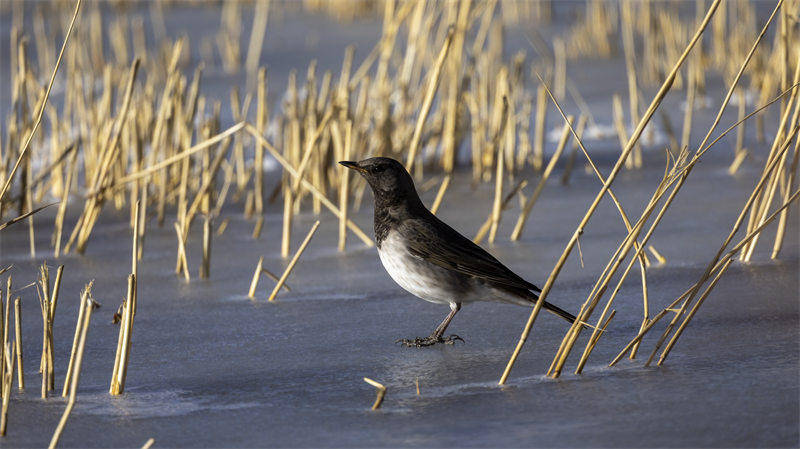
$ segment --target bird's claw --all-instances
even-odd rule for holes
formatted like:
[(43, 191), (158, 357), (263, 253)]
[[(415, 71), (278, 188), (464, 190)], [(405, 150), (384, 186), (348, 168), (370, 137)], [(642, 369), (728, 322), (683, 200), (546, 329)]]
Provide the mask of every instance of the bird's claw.
[(399, 339), (395, 342), (407, 347), (415, 347), (419, 348), (441, 344), (454, 345), (456, 341), (464, 342), (464, 339), (454, 334), (446, 337), (441, 337), (431, 336), (423, 338), (418, 337), (414, 339)]

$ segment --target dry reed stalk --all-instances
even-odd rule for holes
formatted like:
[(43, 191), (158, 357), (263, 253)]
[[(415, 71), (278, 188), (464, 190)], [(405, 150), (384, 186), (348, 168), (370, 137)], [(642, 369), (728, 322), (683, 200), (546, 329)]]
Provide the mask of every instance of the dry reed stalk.
[(6, 180), (0, 193), (0, 202), (3, 199), (10, 185), (19, 166), (26, 154), (35, 133), (41, 122), (46, 105), (48, 99), (66, 47), (73, 30), (76, 19), (81, 6), (82, 0), (77, 0), (74, 12), (68, 28), (47, 87), (39, 108), (31, 130), (27, 135), (19, 155), (10, 173), (6, 176)]
[(373, 410), (377, 410), (381, 405), (385, 396), (387, 389), (384, 385), (376, 381), (369, 378), (364, 377), (363, 379), (364, 381), (377, 389), (376, 399), (371, 408)]
[[(657, 363), (659, 365), (663, 364), (675, 344), (710, 292), (714, 287), (721, 276), (733, 260), (733, 256), (749, 242), (754, 240), (766, 226), (779, 216), (781, 212), (787, 208), (795, 200), (800, 196), (800, 190), (796, 190), (781, 207), (763, 221), (753, 230), (721, 260), (717, 256), (708, 266), (705, 273), (695, 285), (702, 285), (708, 278), (710, 273), (720, 262), (724, 261), (722, 267), (718, 270), (716, 275), (702, 295), (697, 300), (691, 310), (686, 316), (681, 324), (675, 332), (662, 352)], [(690, 302), (691, 296), (686, 302), (687, 305)], [(796, 126), (794, 132), (795, 135), (798, 128)], [(696, 293), (696, 287), (691, 290)]]
[[(575, 131), (560, 105), (550, 91), (547, 85), (537, 72), (537, 75), (548, 95), (572, 134), (574, 142), (581, 150), (586, 158), (589, 165), (601, 183), (605, 184), (606, 180), (602, 175), (587, 151), (582, 142), (579, 133)], [(645, 317), (647, 314), (647, 306), (646, 267), (649, 263), (645, 254), (641, 252), (640, 261), (640, 271), (642, 280)], [(616, 196), (613, 190), (609, 187), (608, 192), (609, 196), (617, 208), (621, 216), (624, 225), (625, 225), (627, 232), (631, 232), (632, 227), (625, 211)], [(639, 248), (639, 243), (634, 241), (634, 247), (638, 252)]]
[(677, 300), (670, 306), (667, 307), (650, 319), (645, 327), (641, 328), (639, 332), (620, 352), (609, 364), (609, 367), (616, 365), (633, 346), (639, 343), (646, 333), (662, 318), (670, 311), (670, 309), (679, 303), (686, 296), (684, 295)]
[(514, 351), (499, 381), (500, 386), (505, 383), (516, 360), (529, 335), (536, 318), (559, 273), (576, 242), (598, 205), (601, 199), (609, 189), (620, 170), (622, 165), (647, 124), (673, 83), (677, 72), (689, 53), (701, 36), (722, 0), (715, 0), (709, 8), (707, 13), (691, 40), (675, 64), (634, 131), (623, 153), (617, 161), (600, 191), (584, 216), (544, 285), (537, 302), (527, 322)]
[(285, 282), (297, 262), (308, 244), (319, 226), (320, 222), (318, 219), (308, 233), (288, 265), (286, 269), (276, 284), (272, 292), (268, 298), (269, 302), (273, 301), (277, 295), (280, 289)]
[(249, 77), (256, 71), (260, 57), (268, 21), (270, 2), (269, 0), (263, 0), (255, 3), (254, 8), (254, 16), (246, 59), (245, 66)]
[(212, 218), (208, 215), (204, 215), (202, 251), (202, 261), (198, 276), (202, 279), (208, 279), (210, 275), (211, 244), (212, 238)]
[[(738, 231), (743, 221), (747, 211), (749, 209), (768, 178), (769, 173), (774, 169), (778, 159), (776, 158), (765, 167), (765, 171), (743, 207), (733, 226), (731, 231), (719, 250), (716, 255), (708, 265), (700, 280), (690, 287), (679, 300), (685, 297), (686, 299), (683, 304), (659, 339), (659, 340), (645, 365), (648, 366), (677, 321), (683, 314), (697, 292), (702, 285), (720, 266), (722, 254)], [(749, 237), (741, 241), (729, 254), (733, 255), (743, 246), (750, 242), (752, 238), (759, 234), (756, 232), (749, 232)], [(792, 136), (796, 135), (798, 129), (796, 126), (793, 131)], [(674, 345), (675, 337), (671, 341)], [(676, 300), (673, 305), (680, 302)], [(662, 353), (662, 362), (664, 357), (664, 353)], [(783, 147), (788, 147), (788, 143)], [(691, 169), (691, 166), (686, 168)]]
[[(583, 305), (577, 321), (586, 322), (605, 292), (612, 278), (626, 258), (646, 222), (670, 184), (676, 179), (674, 173), (676, 166), (671, 173), (666, 171), (640, 218), (618, 248), (616, 253), (611, 257), (603, 273), (596, 283), (586, 301)], [(634, 264), (642, 253), (645, 245), (656, 228), (651, 226), (626, 268), (619, 278), (617, 285), (610, 296), (598, 320), (597, 325), (601, 325), (623, 283)], [(581, 330), (579, 326), (572, 326), (564, 340), (561, 353), (554, 358), (552, 377), (558, 377), (568, 356), (578, 337)], [(580, 374), (594, 346), (601, 335), (595, 327), (580, 359), (575, 373)], [(647, 323), (649, 313), (647, 302), (646, 283), (643, 288), (644, 292), (645, 314), (642, 327)], [(656, 221), (666, 212), (667, 207), (662, 207)], [(635, 355), (636, 345), (630, 354)]]
[(537, 87), (536, 106), (536, 115), (534, 131), (533, 162), (533, 166), (534, 170), (540, 170), (542, 167), (544, 159), (544, 149), (545, 129), (547, 109), (547, 95), (543, 83)]
[(534, 205), (538, 199), (547, 181), (570, 138), (570, 126), (573, 120), (574, 116), (568, 116), (567, 120), (570, 124), (565, 124), (564, 126), (555, 151), (551, 157), (543, 173), (532, 194), (526, 201), (521, 211), (514, 229), (510, 238), (513, 241), (517, 241), (521, 234)]
[(120, 333), (110, 387), (109, 391), (111, 395), (119, 395), (124, 392), (131, 342), (131, 336), (136, 300), (136, 277), (132, 273), (128, 278), (128, 287), (126, 299), (123, 308), (123, 317), (120, 326)]
[[(256, 125), (262, 134), (266, 131), (267, 121), (268, 121), (267, 100), (266, 69), (262, 68), (258, 71), (257, 102), (257, 110)], [(254, 168), (254, 175), (255, 205), (256, 213), (260, 215), (263, 214), (263, 177), (264, 153), (263, 146), (257, 143), (255, 147)]]
[(442, 202), (443, 197), (448, 187), (451, 180), (451, 175), (446, 175), (443, 179), (437, 192), (436, 196), (432, 205), (430, 209), (431, 213), (436, 214)]
[(662, 265), (666, 263), (666, 258), (662, 255), (651, 245), (650, 246), (649, 244), (648, 249), (658, 261)]
[[(527, 180), (521, 180), (507, 193), (501, 204), (501, 210), (504, 211), (508, 208), (512, 199), (521, 192), (521, 191), (527, 184)], [(473, 239), (473, 243), (479, 244), (487, 234), (490, 228), (492, 220), (492, 215), (491, 212), (481, 226)]]
[[(339, 208), (340, 212), (339, 219), (339, 230), (338, 249), (341, 253), (345, 250), (347, 234), (347, 225), (348, 203), (350, 184), (349, 169), (343, 166), (340, 178), (339, 201)], [(348, 120), (345, 126), (345, 134), (342, 155), (342, 160), (350, 160), (353, 144), (353, 125), (352, 121)]]
[(248, 293), (248, 298), (254, 298), (255, 294), (260, 277), (262, 273), (263, 261), (263, 256), (261, 256), (258, 262), (253, 276), (251, 282)]
[(84, 321), (78, 323), (81, 329), (79, 342), (74, 364), (74, 377), (71, 379), (68, 403), (50, 442), (49, 448), (54, 449), (57, 445), (64, 428), (67, 420), (75, 404), (80, 373), (85, 346), (93, 309), (95, 308), (96, 304), (91, 298), (86, 298), (86, 304), (82, 306), (85, 311)]
[(5, 367), (2, 380), (2, 410), (0, 410), (0, 436), (6, 436), (8, 409), (13, 378), (14, 360), (15, 347), (6, 346), (4, 349), (4, 358), (0, 362)]
[[(3, 296), (1, 291), (0, 294), (0, 345), (3, 347), (0, 347), (0, 362), (4, 359), (6, 348), (4, 344), (4, 340), (3, 335), (7, 333), (6, 315), (3, 309)], [(3, 362), (0, 366), (0, 383), (4, 378), (5, 364)], [(6, 303), (10, 303), (10, 297), (11, 296), (7, 295)], [(1, 390), (0, 394), (2, 394)]]
[[(572, 151), (567, 161), (560, 181), (562, 185), (568, 185), (569, 181), (575, 162), (579, 146), (578, 141), (573, 141)], [(582, 137), (587, 121), (588, 115), (581, 114), (578, 119), (576, 135), (580, 138)]]
[(312, 155), (312, 153), (318, 141), (322, 135), (329, 121), (333, 114), (333, 107), (327, 109), (327, 111), (306, 141), (306, 146), (300, 164), (296, 170), (297, 174), (292, 183), (292, 190), (297, 201), (300, 197), (298, 193), (301, 182), (304, 178), (304, 174)]
[(216, 234), (218, 236), (222, 236), (225, 231), (226, 230), (230, 220), (229, 218), (225, 218), (220, 224), (217, 229)]
[[(784, 173), (784, 166), (789, 152), (783, 152), (778, 168), (773, 175), (766, 196), (762, 195), (762, 200), (760, 206), (757, 199), (751, 210), (751, 220), (748, 227), (748, 230), (763, 222), (767, 215), (775, 194), (778, 183), (783, 181)], [(787, 123), (793, 123), (796, 127), (800, 120), (800, 100), (798, 100), (797, 95), (800, 90), (796, 88), (789, 100), (784, 114), (784, 118), (788, 117), (788, 111), (794, 103), (794, 110), (791, 120)], [(759, 236), (757, 234), (748, 247), (743, 253), (742, 260), (749, 261), (758, 241)], [(794, 83), (797, 84), (800, 79), (800, 61), (799, 59), (794, 76)], [(783, 120), (778, 129), (777, 141), (783, 130)]]
[(408, 149), (408, 156), (406, 162), (406, 169), (411, 173), (413, 173), (414, 164), (420, 144), (421, 134), (431, 108), (438, 86), (442, 67), (446, 58), (453, 39), (454, 31), (452, 24), (448, 29), (443, 45), (434, 65), (429, 73), (428, 83), (425, 95)]
[[(788, 208), (781, 213), (771, 255), (771, 259), (776, 259), (780, 253), (786, 229), (786, 225), (788, 217)], [(788, 179), (786, 183), (786, 192), (784, 198), (784, 202), (788, 201), (789, 192), (792, 190), (800, 158), (800, 139), (797, 139), (795, 143), (794, 154), (790, 166)]]
[[(135, 81), (140, 63), (139, 59), (134, 59), (129, 72), (128, 82), (120, 111), (114, 122), (111, 133), (104, 143), (98, 168), (92, 177), (91, 190), (99, 193), (108, 181), (112, 165), (118, 156), (117, 146), (121, 133), (127, 122), (127, 116)], [(64, 249), (68, 251), (74, 238), (77, 237), (76, 250), (82, 254), (88, 242), (89, 237), (102, 207), (104, 200), (102, 195), (91, 195), (87, 200), (82, 214), (75, 228), (79, 230), (76, 236), (74, 232)]]
[(747, 149), (743, 148), (736, 152), (733, 160), (728, 168), (728, 173), (733, 176), (738, 170), (748, 155)]
[(256, 221), (256, 223), (252, 232), (251, 237), (254, 239), (259, 239), (262, 229), (264, 222), (264, 218), (263, 216), (259, 216)]
[(179, 264), (176, 268), (176, 272), (183, 272), (185, 280), (188, 282), (190, 281), (190, 275), (188, 269), (188, 264), (185, 246), (185, 239), (182, 232), (179, 224), (175, 221), (174, 226), (178, 241), (178, 248), (177, 248)]
[[(502, 190), (504, 178), (503, 143), (502, 136), (504, 136), (509, 123), (509, 104), (507, 96), (508, 90), (506, 70), (501, 70), (499, 77), (502, 81), (498, 84), (501, 86), (498, 90), (498, 100), (502, 94), (501, 102), (500, 117), (495, 135), (493, 138), (491, 147), (496, 150), (495, 165), (496, 170), (495, 177), (495, 192), (491, 216), (491, 223), (488, 240), (490, 244), (494, 242), (501, 218), (502, 206)], [(497, 104), (494, 109), (497, 110)]]
[(77, 155), (78, 151), (75, 151), (71, 154), (66, 181), (62, 190), (63, 195), (60, 203), (55, 223), (55, 232), (53, 237), (54, 249), (54, 257), (58, 258), (60, 254), (63, 226), (64, 220), (73, 178), (76, 170)]
[(461, 72), (465, 35), (469, 28), (468, 19), (472, 4), (471, 0), (465, 0), (454, 4), (447, 5), (455, 9), (457, 8), (455, 27), (451, 47), (447, 60), (447, 88), (442, 97), (444, 120), (442, 134), (442, 151), (441, 160), (443, 169), (447, 173), (452, 173), (455, 164), (456, 152), (459, 142), (456, 134), (458, 107), (462, 97), (461, 92), (462, 79)]
[(292, 191), (288, 183), (288, 181), (285, 176), (282, 181), (283, 187), (283, 211), (281, 249), (281, 257), (285, 258), (289, 255), (291, 231), (293, 218), (293, 206)]
[(23, 220), (48, 207), (49, 207), (54, 205), (58, 203), (51, 203), (32, 210), (22, 215), (16, 217), (4, 223), (0, 224), (0, 231), (18, 222)]
[(16, 297), (14, 302), (15, 312), (15, 348), (17, 356), (18, 376), (18, 390), (24, 390), (25, 386), (24, 379), (23, 360), (21, 330), (21, 307), (20, 298)]
[[(284, 169), (286, 173), (293, 177), (297, 177), (297, 172), (275, 148), (262, 136), (258, 134), (257, 130), (248, 124), (246, 128), (249, 133), (258, 141), (262, 141), (265, 147)], [(321, 204), (330, 210), (334, 215), (338, 216), (342, 213), (331, 201), (311, 183), (304, 179), (301, 183), (303, 187), (320, 200)], [(374, 242), (351, 220), (347, 219), (347, 227), (369, 247), (374, 246)]]
[[(628, 140), (628, 137), (625, 128), (623, 111), (621, 99), (618, 94), (613, 94), (613, 119), (621, 149), (624, 150)], [(632, 158), (630, 158), (625, 161), (625, 167), (630, 170), (634, 167)]]
[[(638, 121), (638, 114), (639, 104), (636, 72), (635, 49), (632, 26), (633, 22), (631, 15), (631, 5), (629, 1), (620, 6), (622, 18), (622, 32), (628, 87), (630, 124), (632, 128)], [(632, 155), (626, 163), (626, 168), (636, 168), (641, 167), (642, 163), (641, 145), (637, 145)]]
[[(146, 177), (175, 163), (180, 161), (197, 152), (205, 149), (220, 142), (245, 127), (246, 122), (240, 122), (213, 136), (179, 153), (169, 157), (140, 171), (122, 177), (107, 188), (114, 188)], [(86, 195), (91, 195), (100, 193), (96, 191), (91, 191)]]
[[(758, 44), (763, 37), (777, 10), (781, 3), (780, 0), (772, 15), (763, 28), (744, 61), (721, 106), (714, 123), (707, 133), (696, 154), (683, 170), (683, 173), (672, 193), (665, 203), (662, 210), (665, 210), (670, 204), (678, 190), (682, 187), (683, 183), (690, 173), (694, 165), (704, 153), (728, 132), (744, 120), (742, 120), (727, 130), (710, 144), (705, 146), (711, 134), (717, 125), (738, 81), (754, 52)], [(689, 297), (677, 314), (681, 315), (701, 284), (697, 282), (685, 295)], [(677, 318), (677, 315), (660, 340), (654, 353), (655, 353), (674, 323)], [(756, 190), (748, 201), (750, 205), (755, 197), (755, 192), (760, 190), (763, 181), (767, 179), (763, 177)], [(737, 229), (744, 215), (740, 215), (734, 228)], [(651, 226), (651, 228), (657, 225), (660, 220), (660, 215)], [(723, 250), (731, 240), (732, 234), (723, 245)], [(722, 249), (721, 249), (715, 259), (718, 259)], [(652, 360), (653, 354), (650, 358), (646, 364)], [(747, 116), (749, 119), (755, 112)], [(768, 166), (775, 167), (771, 162)], [(708, 279), (706, 274), (703, 279)], [(744, 214), (744, 209), (741, 213)]]
[[(713, 266), (719, 267), (714, 278), (695, 304), (691, 311), (686, 317), (670, 340), (670, 342), (661, 354), (658, 361), (658, 365), (661, 365), (664, 361), (680, 335), (692, 319), (702, 303), (714, 287), (719, 279), (731, 263), (735, 254), (758, 234), (796, 199), (800, 196), (800, 190), (798, 190), (776, 211), (760, 226), (748, 234), (745, 238)], [(685, 301), (682, 307), (675, 315), (673, 320), (662, 335), (645, 366), (649, 365), (656, 353), (676, 322), (686, 309), (690, 301)], [(683, 296), (687, 296), (702, 284), (696, 283)]]
[(84, 289), (81, 295), (79, 306), (79, 310), (77, 322), (71, 350), (70, 357), (66, 373), (62, 393), (62, 397), (67, 397), (69, 392), (76, 361), (76, 356), (78, 349), (80, 340), (83, 330), (84, 316), (86, 312), (86, 307), (90, 294), (92, 283), (90, 282)]
[[(744, 122), (737, 130), (734, 150), (734, 154), (737, 158), (740, 152), (742, 152), (743, 148), (744, 137), (746, 128)], [(742, 87), (739, 88), (738, 97), (739, 100), (738, 105), (738, 119), (741, 120), (745, 116), (746, 104), (745, 89)]]

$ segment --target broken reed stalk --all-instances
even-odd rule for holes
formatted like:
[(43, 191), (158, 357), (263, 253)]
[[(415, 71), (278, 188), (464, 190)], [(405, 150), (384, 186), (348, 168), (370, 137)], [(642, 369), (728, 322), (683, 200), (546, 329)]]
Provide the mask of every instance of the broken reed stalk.
[(77, 0), (73, 14), (52, 73), (38, 112), (31, 131), (28, 133), (19, 155), (10, 173), (7, 175), (5, 184), (0, 192), (0, 200), (1, 202), (10, 186), (16, 172), (25, 155), (38, 128), (41, 122), (46, 105), (59, 67), (72, 31), (81, 6), (82, 0)]
[(199, 273), (199, 277), (202, 279), (207, 279), (210, 275), (211, 243), (212, 235), (212, 218), (208, 215), (204, 215), (203, 232), (202, 261)]
[(439, 83), (442, 67), (447, 56), (454, 34), (454, 26), (450, 25), (441, 50), (434, 65), (429, 74), (428, 84), (424, 98), (408, 149), (408, 155), (405, 166), (409, 173), (413, 173), (413, 168), (417, 153), (419, 149), (422, 132), (433, 102)]
[(138, 276), (138, 268), (139, 246), (139, 227), (141, 211), (140, 210), (140, 202), (138, 199), (135, 204), (133, 217), (134, 221), (132, 242), (131, 263), (131, 272), (134, 276)]
[(319, 226), (320, 222), (318, 219), (310, 230), (298, 249), (285, 270), (276, 284), (268, 299), (269, 302), (273, 301), (277, 295), (280, 289), (283, 285), (297, 262)]
[(495, 179), (495, 192), (491, 216), (491, 223), (488, 240), (490, 244), (494, 242), (501, 218), (502, 206), (502, 192), (505, 163), (503, 157), (503, 151), (505, 139), (502, 139), (506, 134), (509, 121), (509, 103), (506, 93), (508, 92), (507, 81), (507, 76), (505, 71), (501, 71), (500, 76), (501, 81), (500, 85), (503, 93), (501, 106), (500, 121), (495, 135), (492, 140), (492, 147), (496, 149), (495, 164), (496, 168)]
[(443, 179), (437, 192), (436, 196), (432, 205), (430, 209), (431, 213), (436, 214), (442, 202), (443, 197), (448, 187), (451, 180), (451, 175), (449, 174), (443, 177)]
[(12, 347), (8, 344), (4, 349), (4, 356), (0, 363), (3, 363), (4, 367), (3, 377), (0, 380), (2, 383), (2, 408), (0, 411), (0, 436), (5, 436), (7, 428), (7, 419), (11, 388), (13, 380), (14, 361), (16, 347)]
[(177, 247), (179, 262), (176, 272), (182, 272), (186, 281), (189, 282), (190, 280), (190, 275), (188, 269), (188, 264), (185, 246), (185, 238), (180, 225), (175, 221), (174, 226), (178, 241), (178, 249)]
[(79, 342), (75, 356), (73, 377), (71, 377), (68, 403), (50, 442), (49, 449), (54, 449), (57, 445), (70, 414), (75, 405), (76, 397), (86, 340), (91, 319), (92, 312), (96, 304), (89, 296), (85, 300), (85, 304), (81, 306), (85, 311), (85, 317), (83, 317), (83, 321), (78, 323), (81, 330)]
[[(247, 124), (246, 129), (257, 141), (261, 142), (264, 146), (289, 175), (293, 177), (297, 177), (297, 172), (285, 158), (262, 136), (257, 131), (252, 125)], [(333, 214), (337, 216), (341, 215), (340, 210), (316, 187), (306, 179), (302, 179), (301, 184), (306, 189), (313, 195), (320, 200), (321, 204), (330, 210)], [(374, 242), (351, 220), (347, 219), (347, 227), (369, 247), (374, 246)]]
[(76, 327), (71, 351), (62, 391), (62, 397), (67, 397), (68, 395), (75, 366), (77, 353), (81, 336), (83, 331), (83, 323), (87, 301), (89, 298), (92, 282), (90, 282), (84, 289), (81, 295), (79, 306), (78, 318), (76, 323)]
[(263, 262), (263, 256), (261, 256), (258, 262), (253, 276), (251, 282), (250, 287), (248, 293), (248, 298), (254, 298), (255, 292), (262, 272)]
[(700, 38), (717, 9), (722, 0), (714, 0), (691, 40), (675, 64), (634, 131), (623, 153), (618, 159), (608, 177), (584, 216), (544, 285), (534, 309), (531, 313), (514, 351), (499, 381), (500, 386), (505, 383), (516, 360), (530, 333), (532, 327), (550, 290), (585, 226), (593, 214), (602, 198), (610, 187), (648, 122), (669, 90), (679, 69), (693, 47)]
[(115, 360), (109, 392), (112, 395), (121, 395), (124, 391), (131, 344), (131, 339), (132, 327), (136, 302), (136, 276), (132, 274), (128, 278), (128, 286), (126, 298), (124, 303), (117, 348)]
[(18, 390), (24, 390), (25, 386), (24, 380), (23, 359), (21, 331), (21, 307), (20, 298), (18, 297), (14, 299), (15, 317), (15, 348), (17, 356), (18, 376)]
[(651, 245), (650, 246), (649, 244), (648, 249), (658, 261), (660, 265), (661, 264), (665, 264), (666, 262), (666, 258), (661, 254)]
[[(373, 410), (377, 410), (381, 405), (385, 396), (387, 389), (384, 385), (376, 381), (366, 377), (363, 378), (364, 381), (377, 389), (376, 399), (371, 408)], [(417, 389), (418, 395), (420, 391)]]
[(521, 234), (534, 205), (538, 199), (544, 187), (569, 140), (570, 134), (570, 127), (573, 120), (573, 116), (568, 116), (567, 121), (570, 123), (564, 125), (562, 132), (555, 151), (551, 157), (539, 181), (530, 197), (526, 200), (510, 238), (513, 241), (517, 241)]
[(59, 207), (55, 223), (55, 233), (53, 237), (55, 249), (54, 250), (54, 257), (58, 258), (60, 254), (63, 226), (66, 213), (66, 209), (68, 202), (73, 179), (76, 169), (77, 156), (78, 152), (77, 150), (72, 152), (68, 167), (67, 178), (63, 188), (63, 195)]

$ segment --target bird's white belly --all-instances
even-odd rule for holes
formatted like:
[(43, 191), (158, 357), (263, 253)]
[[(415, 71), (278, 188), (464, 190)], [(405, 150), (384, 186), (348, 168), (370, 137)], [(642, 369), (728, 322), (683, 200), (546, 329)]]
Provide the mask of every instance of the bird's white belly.
[(380, 259), (384, 267), (393, 280), (404, 289), (415, 296), (434, 303), (453, 303), (458, 302), (452, 287), (453, 274), (445, 269), (426, 262), (410, 254), (405, 243), (403, 242), (398, 233), (392, 231), (386, 237), (378, 250)]

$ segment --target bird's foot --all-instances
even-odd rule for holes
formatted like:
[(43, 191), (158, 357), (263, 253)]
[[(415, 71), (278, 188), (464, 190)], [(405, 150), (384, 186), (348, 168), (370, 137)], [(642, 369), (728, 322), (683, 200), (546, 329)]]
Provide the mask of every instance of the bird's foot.
[(402, 346), (411, 347), (418, 347), (418, 348), (436, 345), (437, 344), (441, 344), (454, 345), (456, 341), (465, 342), (462, 338), (454, 334), (446, 337), (438, 336), (431, 336), (423, 338), (418, 337), (414, 339), (400, 339), (395, 342), (404, 345)]

